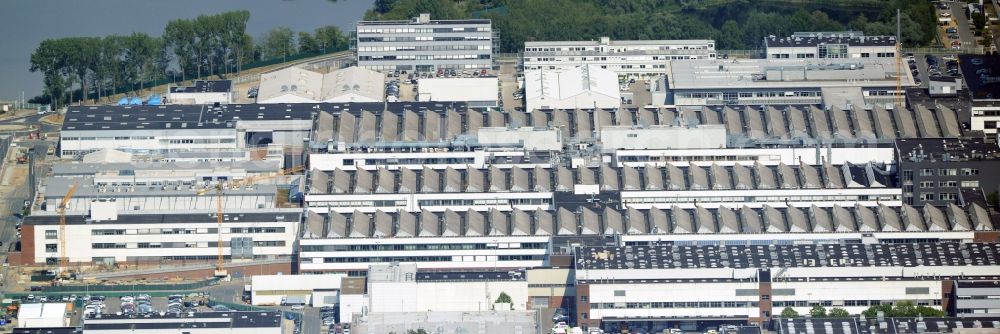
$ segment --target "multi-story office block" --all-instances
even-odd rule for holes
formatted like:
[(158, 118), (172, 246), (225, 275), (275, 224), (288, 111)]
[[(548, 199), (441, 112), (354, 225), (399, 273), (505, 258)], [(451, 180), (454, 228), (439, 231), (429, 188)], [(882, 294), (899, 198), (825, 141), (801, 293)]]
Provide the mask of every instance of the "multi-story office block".
[(475, 70), (488, 69), (492, 67), (493, 33), (490, 20), (481, 19), (459, 20), (430, 20), (430, 14), (423, 14), (411, 20), (391, 21), (361, 21), (357, 23), (356, 36), (357, 63), (360, 67), (381, 71), (403, 70), (408, 71), (429, 72), (441, 69)]
[(613, 71), (622, 76), (640, 76), (661, 74), (664, 70), (667, 60), (698, 59), (714, 59), (716, 55), (714, 40), (633, 40), (613, 41), (608, 37), (603, 37), (598, 41), (552, 41), (526, 42), (523, 59), (525, 70), (534, 69), (564, 70), (587, 65), (593, 65)]
[(982, 138), (960, 139), (920, 139), (912, 138), (896, 140), (896, 153), (903, 190), (904, 202), (915, 205), (929, 204), (936, 205), (945, 205), (959, 202), (962, 191), (969, 189), (989, 193), (997, 191), (1000, 181), (997, 175), (991, 172), (1000, 166), (1000, 151), (996, 144), (985, 142)]

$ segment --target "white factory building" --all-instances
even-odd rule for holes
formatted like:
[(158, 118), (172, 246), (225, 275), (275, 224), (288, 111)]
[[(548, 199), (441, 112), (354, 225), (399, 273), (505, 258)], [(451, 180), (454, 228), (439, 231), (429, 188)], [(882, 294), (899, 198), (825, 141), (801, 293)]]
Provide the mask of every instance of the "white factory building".
[(381, 73), (357, 67), (351, 67), (334, 71), (327, 73), (323, 73), (298, 67), (290, 67), (261, 75), (258, 88), (257, 103), (265, 104), (286, 103), (353, 103), (380, 102), (384, 101), (385, 83), (385, 76)]
[(901, 79), (897, 82), (897, 65), (894, 58), (844, 58), (838, 59), (794, 58), (786, 59), (688, 60), (668, 62), (666, 72), (667, 105), (692, 106), (737, 105), (822, 105), (831, 109), (844, 107), (894, 103), (898, 93), (897, 84), (904, 88), (914, 86), (914, 80), (909, 71), (904, 71)]
[[(618, 235), (627, 242), (673, 241), (678, 242), (729, 242), (748, 239), (763, 243), (869, 237), (888, 240), (920, 236), (952, 240), (970, 240), (976, 231), (992, 230), (992, 223), (975, 210), (957, 205), (941, 208), (930, 206), (914, 207), (903, 204), (894, 173), (881, 164), (813, 164), (774, 162), (763, 164), (668, 163), (664, 165), (576, 167), (512, 167), (420, 169), (398, 168), (312, 170), (306, 196), (306, 226), (301, 240), (300, 267), (304, 272), (337, 272), (362, 270), (371, 263), (415, 262), (420, 269), (481, 268), (516, 268), (543, 265), (550, 254), (549, 243), (557, 237)], [(595, 209), (577, 205), (596, 199), (620, 204), (618, 208)]]
[(597, 109), (604, 108), (617, 109), (621, 104), (621, 96), (619, 91), (618, 78), (615, 72), (591, 65), (561, 70), (543, 69), (525, 71), (525, 96), (526, 110), (532, 112), (542, 109)]
[(168, 155), (178, 152), (230, 152), (236, 150), (252, 148), (266, 149), (268, 145), (302, 146), (309, 133), (312, 123), (311, 112), (317, 108), (328, 107), (332, 105), (250, 105), (231, 104), (218, 106), (185, 105), (137, 106), (89, 106), (69, 107), (60, 134), (60, 156), (67, 157), (80, 156), (105, 149), (112, 149), (140, 155)]
[(39, 211), (55, 213), (71, 187), (75, 186), (75, 193), (66, 204), (67, 213), (80, 214), (88, 212), (94, 202), (108, 203), (115, 206), (117, 211), (123, 213), (168, 213), (178, 210), (215, 210), (217, 205), (214, 191), (204, 192), (220, 182), (267, 176), (240, 187), (229, 187), (223, 193), (223, 207), (228, 210), (242, 210), (275, 208), (278, 189), (289, 189), (290, 194), (297, 194), (301, 176), (276, 176), (280, 169), (277, 161), (242, 161), (238, 162), (138, 162), (116, 163), (63, 163), (52, 166), (52, 177), (45, 178), (43, 202), (37, 204)]
[(591, 65), (612, 71), (619, 76), (646, 76), (662, 74), (668, 60), (699, 59), (716, 59), (715, 42), (712, 40), (612, 40), (607, 36), (595, 41), (543, 41), (525, 42), (523, 61), (525, 70), (566, 70)]
[(244, 333), (279, 334), (289, 331), (283, 324), (284, 320), (280, 311), (226, 311), (228, 312), (154, 313), (142, 316), (111, 314), (104, 314), (97, 316), (90, 316), (84, 319), (82, 326), (83, 333), (92, 334), (147, 334), (170, 333), (205, 334), (240, 334)]
[(772, 35), (764, 38), (765, 53), (767, 59), (808, 59), (879, 58), (896, 59), (896, 36), (865, 36), (863, 32), (853, 31), (845, 31), (843, 32), (797, 32), (788, 37)]
[(498, 106), (499, 94), (499, 82), (497, 77), (473, 77), (469, 78), (423, 78), (418, 81), (418, 101), (443, 102), (464, 102), (468, 104), (469, 108), (492, 108)]
[(324, 275), (256, 275), (252, 277), (250, 285), (252, 306), (277, 306), (285, 304), (288, 300), (297, 299), (302, 300), (305, 304), (315, 307), (336, 306), (339, 302), (339, 293), (342, 284), (341, 280), (347, 275), (341, 274), (328, 274)]
[[(88, 215), (67, 214), (65, 232), (68, 261), (73, 264), (89, 265), (142, 264), (179, 265), (186, 261), (199, 262), (215, 260), (218, 255), (219, 228), (214, 210), (188, 211), (175, 211), (171, 213), (118, 213), (112, 204), (94, 202)], [(222, 227), (223, 253), (227, 260), (244, 259), (279, 259), (291, 256), (298, 229), (301, 208), (284, 209), (224, 210)], [(23, 226), (21, 260), (27, 264), (55, 264), (59, 262), (60, 233), (59, 216), (55, 214), (36, 215), (26, 217)]]
[(578, 324), (616, 332), (624, 328), (656, 332), (671, 328), (694, 331), (703, 321), (721, 324), (739, 322), (762, 323), (788, 306), (805, 315), (812, 306), (839, 307), (857, 315), (872, 305), (890, 305), (905, 301), (946, 311), (950, 299), (947, 281), (960, 277), (994, 280), (1000, 267), (994, 243), (958, 243), (882, 244), (878, 243), (750, 245), (670, 245), (653, 243), (619, 247), (582, 247), (574, 250)]
[(232, 81), (228, 80), (196, 80), (192, 86), (172, 86), (168, 88), (167, 101), (170, 104), (187, 104), (200, 105), (223, 104), (233, 103)]

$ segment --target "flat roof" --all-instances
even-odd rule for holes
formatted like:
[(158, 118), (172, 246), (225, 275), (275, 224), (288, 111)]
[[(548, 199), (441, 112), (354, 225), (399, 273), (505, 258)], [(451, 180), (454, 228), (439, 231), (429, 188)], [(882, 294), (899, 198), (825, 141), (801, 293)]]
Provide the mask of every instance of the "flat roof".
[(995, 330), (1000, 324), (995, 317), (958, 317), (936, 318), (927, 317), (919, 318), (886, 318), (881, 324), (875, 319), (860, 317), (851, 317), (849, 318), (824, 318), (820, 319), (798, 318), (791, 319), (781, 318), (775, 320), (778, 334), (804, 333), (825, 334), (842, 334), (867, 333), (871, 327), (883, 328), (877, 332), (890, 334), (901, 333), (940, 333), (953, 332), (966, 327), (973, 332), (978, 329)]
[(203, 93), (230, 92), (232, 88), (232, 80), (198, 80), (191, 86), (170, 86), (170, 93), (174, 94), (179, 93)]
[(602, 45), (617, 46), (648, 45), (671, 46), (709, 45), (710, 44), (714, 45), (715, 41), (708, 39), (695, 39), (673, 40), (617, 40), (611, 39), (606, 45), (599, 39), (597, 40), (561, 41), (525, 41), (525, 47), (563, 46), (598, 46)]
[(416, 282), (441, 282), (464, 281), (523, 281), (527, 280), (526, 274), (525, 270), (513, 270), (511, 271), (460, 271), (456, 272), (442, 271), (418, 271), (416, 278)]
[(53, 327), (49, 328), (14, 328), (11, 334), (75, 334), (82, 333), (82, 330), (80, 330), (76, 327)]
[(420, 99), (426, 101), (497, 101), (499, 89), (497, 77), (479, 77), (477, 78), (423, 78), (418, 81), (418, 90)]
[(618, 269), (622, 270), (645, 269), (702, 268), (736, 268), (851, 267), (893, 266), (902, 267), (931, 266), (991, 266), (1000, 265), (1000, 245), (989, 243), (911, 243), (907, 244), (827, 244), (767, 245), (644, 245), (619, 247), (597, 246), (580, 247), (577, 252), (576, 269)]
[(125, 330), (154, 329), (213, 328), (272, 328), (281, 326), (282, 318), (280, 311), (231, 311), (227, 312), (198, 312), (191, 314), (183, 312), (179, 313), (153, 313), (139, 316), (135, 315), (102, 314), (90, 316), (84, 319), (84, 330), (119, 329)]
[(431, 20), (423, 22), (419, 22), (411, 19), (412, 20), (386, 20), (364, 21), (358, 21), (356, 25), (361, 26), (393, 25), (448, 25), (471, 24), (491, 24), (492, 21), (488, 19), (467, 19), (445, 20)]
[[(816, 87), (820, 88), (837, 87), (896, 87), (896, 65), (894, 60), (890, 59), (871, 58), (867, 59), (731, 59), (669, 60), (667, 68), (667, 75), (670, 89), (732, 89), (803, 88)], [(911, 74), (907, 71), (903, 71), (903, 86), (914, 86)]]
[(851, 34), (847, 32), (841, 33), (832, 32), (830, 33), (797, 33), (790, 37), (781, 37), (772, 35), (765, 37), (765, 43), (767, 47), (813, 47), (822, 44), (846, 44), (850, 46), (895, 46), (896, 42), (895, 36), (860, 36)]
[(988, 142), (983, 138), (909, 138), (896, 140), (896, 148), (900, 159), (911, 162), (920, 162), (926, 160), (933, 162), (955, 162), (978, 161), (1000, 161), (1000, 147), (995, 143)]
[(247, 160), (245, 161), (229, 161), (225, 162), (213, 161), (183, 161), (179, 162), (173, 161), (140, 161), (120, 163), (97, 163), (65, 162), (52, 165), (52, 175), (92, 175), (97, 173), (106, 172), (116, 173), (122, 176), (133, 174), (137, 171), (171, 171), (194, 170), (214, 170), (222, 168), (230, 170), (240, 170), (252, 173), (277, 172), (280, 168), (278, 161), (258, 160)]
[(237, 121), (269, 121), (310, 120), (317, 106), (323, 110), (331, 109), (333, 104), (229, 104), (216, 107), (208, 105), (153, 105), (131, 106), (69, 106), (61, 131), (98, 130), (129, 130), (138, 131), (155, 129), (160, 130), (231, 129), (235, 129)]
[(959, 55), (959, 64), (970, 95), (974, 103), (979, 102), (1000, 100), (1000, 55)]
[[(97, 222), (88, 221), (88, 217), (77, 215), (66, 215), (66, 223), (71, 225), (76, 224), (113, 224), (117, 225), (140, 224), (181, 224), (196, 223), (217, 224), (217, 219), (214, 213), (181, 213), (159, 214), (125, 214), (119, 213), (116, 220)], [(223, 212), (223, 223), (288, 222), (299, 222), (300, 211), (273, 211), (269, 212)], [(24, 218), (24, 225), (59, 225), (59, 215), (30, 215)]]
[[(45, 198), (62, 198), (67, 192), (71, 185), (77, 184), (75, 196), (79, 198), (88, 196), (107, 197), (167, 196), (185, 196), (198, 197), (197, 191), (212, 187), (206, 183), (167, 181), (157, 185), (141, 185), (121, 186), (100, 185), (96, 184), (93, 176), (84, 176), (82, 177), (50, 177), (46, 179)], [(223, 192), (223, 196), (230, 195), (274, 195), (277, 191), (277, 184), (253, 184), (245, 187), (228, 189)]]

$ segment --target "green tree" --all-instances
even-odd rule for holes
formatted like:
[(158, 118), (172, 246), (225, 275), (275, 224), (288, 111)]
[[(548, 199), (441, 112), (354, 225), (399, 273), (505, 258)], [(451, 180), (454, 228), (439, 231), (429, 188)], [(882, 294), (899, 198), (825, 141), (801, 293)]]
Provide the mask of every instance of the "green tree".
[(809, 312), (810, 316), (814, 318), (823, 318), (827, 316), (827, 311), (824, 306), (816, 305), (811, 308)]
[(727, 20), (721, 27), (715, 37), (717, 49), (726, 50), (744, 49), (744, 39), (743, 30), (735, 20)]
[(980, 32), (985, 28), (987, 20), (985, 16), (980, 12), (976, 12), (971, 14), (971, 18), (976, 31)]
[(798, 312), (797, 311), (790, 307), (786, 307), (780, 312), (780, 317), (785, 318), (796, 318), (800, 316)]
[(936, 309), (932, 307), (926, 306), (921, 305), (916, 307), (916, 311), (918, 315), (925, 317), (945, 317), (945, 312), (941, 310)]
[(332, 50), (345, 50), (348, 48), (349, 44), (347, 36), (336, 26), (325, 26), (316, 29), (314, 33), (315, 40), (321, 51)]
[(428, 332), (422, 328), (420, 328), (416, 330), (407, 330), (407, 334), (428, 334)]
[(836, 307), (829, 310), (828, 316), (832, 318), (845, 318), (850, 316), (849, 312), (846, 309), (838, 307)]
[(298, 50), (303, 53), (308, 52), (316, 52), (320, 51), (320, 47), (316, 40), (310, 33), (306, 32), (298, 32)]
[(914, 317), (918, 315), (915, 305), (912, 301), (904, 301), (900, 302), (897, 302), (895, 306), (892, 309), (892, 317)]
[(264, 34), (259, 40), (258, 44), (260, 48), (262, 58), (266, 59), (281, 58), (296, 53), (295, 38), (293, 31), (286, 27), (276, 27)]
[(501, 292), (495, 302), (496, 303), (502, 303), (513, 304), (512, 300), (510, 296), (504, 292)]
[(893, 317), (893, 309), (892, 305), (873, 305), (861, 313), (867, 318), (875, 318), (879, 311), (883, 312), (886, 317)]

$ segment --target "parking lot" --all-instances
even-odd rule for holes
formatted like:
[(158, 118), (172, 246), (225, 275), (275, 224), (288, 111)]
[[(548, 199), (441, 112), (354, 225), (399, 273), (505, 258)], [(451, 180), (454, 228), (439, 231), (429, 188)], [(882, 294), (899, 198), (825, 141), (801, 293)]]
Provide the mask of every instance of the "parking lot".
[(973, 32), (969, 18), (965, 15), (965, 2), (941, 1), (936, 6), (937, 15), (939, 19), (948, 19), (948, 24), (939, 24), (938, 40), (941, 45), (946, 48), (973, 47), (977, 45), (977, 39)]

